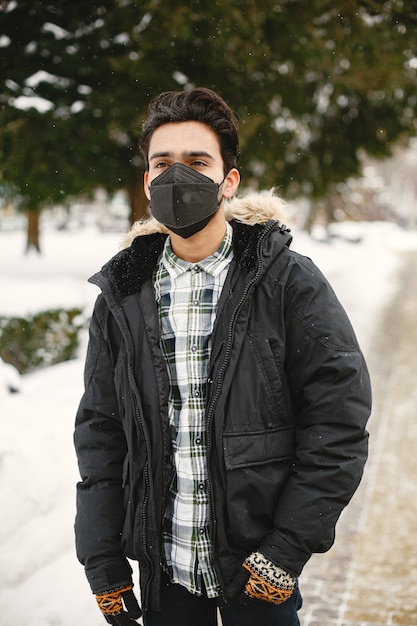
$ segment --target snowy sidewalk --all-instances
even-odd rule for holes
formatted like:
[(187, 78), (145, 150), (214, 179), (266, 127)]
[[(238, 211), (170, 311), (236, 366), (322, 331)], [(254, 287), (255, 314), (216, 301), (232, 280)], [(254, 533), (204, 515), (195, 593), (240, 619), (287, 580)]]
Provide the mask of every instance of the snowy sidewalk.
[(373, 415), (370, 421), (370, 456), (361, 486), (339, 522), (335, 544), (329, 553), (313, 557), (301, 576), (300, 585), (304, 598), (304, 607), (300, 613), (301, 626), (417, 626), (417, 456), (415, 451), (417, 439), (417, 387), (416, 383), (417, 359), (417, 252), (403, 253), (403, 265), (398, 275), (398, 289), (382, 320), (382, 325), (376, 332), (367, 357), (373, 383), (374, 401)]

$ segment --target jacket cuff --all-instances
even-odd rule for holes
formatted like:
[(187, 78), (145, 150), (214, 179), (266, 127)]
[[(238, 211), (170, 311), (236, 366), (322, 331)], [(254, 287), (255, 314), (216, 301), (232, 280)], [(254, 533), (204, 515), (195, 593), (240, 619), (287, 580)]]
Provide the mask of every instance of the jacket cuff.
[(267, 537), (265, 539), (258, 549), (266, 558), (279, 567), (280, 567), (295, 577), (299, 577), (304, 566), (311, 556), (311, 554), (307, 554), (291, 545), (274, 531)]
[(101, 593), (110, 590), (130, 585), (132, 581), (132, 569), (126, 558), (123, 557), (85, 568), (85, 572), (93, 594)]

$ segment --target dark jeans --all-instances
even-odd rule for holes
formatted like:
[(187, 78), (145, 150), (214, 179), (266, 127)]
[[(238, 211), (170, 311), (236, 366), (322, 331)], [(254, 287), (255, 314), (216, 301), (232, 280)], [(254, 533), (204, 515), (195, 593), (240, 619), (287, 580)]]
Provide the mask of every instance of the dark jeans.
[[(206, 595), (201, 596), (195, 596), (191, 594), (182, 586), (170, 583), (168, 577), (163, 573), (162, 580), (161, 603), (162, 611), (145, 611), (143, 617), (144, 626), (217, 626), (217, 603), (215, 599), (208, 599)], [(292, 626), (299, 626), (300, 623), (296, 613), (301, 607), (302, 601), (298, 586), (292, 596), (284, 604), (276, 605), (266, 602), (257, 601), (252, 604), (242, 605), (237, 600), (220, 609), (223, 626)]]

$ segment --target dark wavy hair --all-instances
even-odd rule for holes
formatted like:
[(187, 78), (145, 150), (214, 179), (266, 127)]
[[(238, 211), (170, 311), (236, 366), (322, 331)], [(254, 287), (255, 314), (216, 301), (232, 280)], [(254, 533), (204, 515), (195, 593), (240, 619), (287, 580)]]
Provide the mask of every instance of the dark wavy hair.
[(238, 131), (238, 122), (236, 117), (224, 100), (215, 92), (207, 88), (196, 88), (190, 91), (170, 91), (164, 92), (151, 101), (148, 108), (148, 116), (142, 125), (142, 132), (139, 141), (139, 147), (144, 157), (147, 169), (149, 165), (148, 156), (151, 138), (154, 131), (162, 125), (173, 122), (196, 121), (203, 123), (213, 129), (219, 140), (225, 175), (232, 168), (236, 167), (240, 153)]

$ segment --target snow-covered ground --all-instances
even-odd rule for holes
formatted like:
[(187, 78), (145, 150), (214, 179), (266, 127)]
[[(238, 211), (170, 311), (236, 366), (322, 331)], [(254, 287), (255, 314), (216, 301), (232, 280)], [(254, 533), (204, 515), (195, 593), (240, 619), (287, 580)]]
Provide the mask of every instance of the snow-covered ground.
[[(105, 623), (96, 606), (81, 567), (76, 560), (73, 544), (75, 485), (78, 475), (72, 440), (74, 416), (82, 390), (82, 373), (86, 339), (85, 334), (78, 359), (21, 377), (21, 393), (8, 393), (0, 372), (0, 484), (1, 504), (0, 529), (0, 626), (99, 626)], [(70, 232), (47, 229), (42, 236), (43, 255), (23, 255), (25, 236), (23, 232), (0, 232), (0, 315), (21, 315), (56, 307), (82, 306), (90, 313), (97, 294), (97, 288), (87, 283), (87, 278), (118, 250), (121, 235), (113, 233), (101, 234), (91, 226), (82, 230)], [(389, 223), (338, 224), (336, 236), (326, 243), (303, 233), (294, 232), (293, 249), (312, 258), (329, 279), (351, 318), (365, 352), (369, 349), (371, 336), (383, 306), (394, 293), (396, 271), (400, 262), (400, 252), (406, 249), (417, 250), (417, 231), (403, 231)]]

